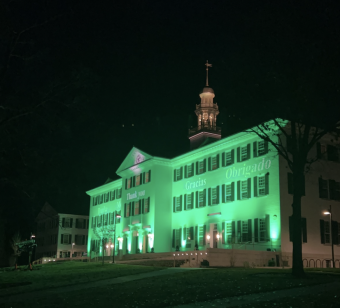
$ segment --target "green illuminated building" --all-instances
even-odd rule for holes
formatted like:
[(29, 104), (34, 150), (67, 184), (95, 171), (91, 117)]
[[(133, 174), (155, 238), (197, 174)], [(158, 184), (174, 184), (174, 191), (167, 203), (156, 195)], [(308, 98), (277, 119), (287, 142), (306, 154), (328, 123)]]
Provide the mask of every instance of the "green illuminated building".
[[(289, 235), (289, 218), (292, 214), (291, 208), (292, 196), (290, 192), (289, 171), (286, 163), (272, 146), (254, 134), (243, 132), (221, 139), (221, 130), (215, 125), (219, 107), (213, 101), (215, 95), (213, 90), (207, 83), (200, 95), (201, 103), (196, 105), (197, 127), (189, 131), (191, 151), (175, 158), (169, 159), (154, 156), (139, 149), (133, 148), (115, 173), (122, 178), (86, 192), (90, 197), (90, 218), (88, 249), (88, 255), (94, 256), (103, 253), (100, 239), (105, 238), (105, 255), (112, 255), (111, 243), (116, 242), (115, 249), (117, 255), (156, 252), (192, 251), (196, 249), (203, 251), (209, 248), (229, 249), (253, 251), (273, 251), (286, 253), (286, 264), (291, 264), (292, 246)], [(316, 163), (306, 177), (306, 195), (302, 201), (303, 230), (302, 231), (304, 256), (308, 259), (313, 258), (322, 260), (329, 256), (329, 231), (328, 218), (322, 214), (322, 209), (327, 209), (331, 197), (323, 198), (320, 194), (320, 177), (326, 181), (340, 182), (338, 164), (325, 160), (320, 164)], [(323, 141), (326, 145), (331, 142), (327, 138)], [(335, 255), (339, 252), (335, 246)]]

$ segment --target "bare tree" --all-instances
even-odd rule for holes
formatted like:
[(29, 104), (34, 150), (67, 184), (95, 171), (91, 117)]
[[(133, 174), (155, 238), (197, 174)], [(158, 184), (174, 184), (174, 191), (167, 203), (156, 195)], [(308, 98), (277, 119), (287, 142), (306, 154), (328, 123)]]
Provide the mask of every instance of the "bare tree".
[(277, 118), (267, 122), (258, 125), (248, 131), (254, 133), (258, 136), (272, 145), (275, 149), (286, 161), (293, 175), (293, 192), (292, 215), (292, 229), (293, 251), (293, 260), (292, 275), (299, 277), (304, 276), (303, 262), (302, 257), (302, 243), (301, 230), (302, 226), (301, 213), (301, 200), (304, 190), (304, 175), (309, 169), (311, 164), (315, 162), (319, 157), (311, 155), (311, 151), (320, 139), (328, 133), (332, 133), (337, 134), (338, 122), (332, 122), (322, 128), (314, 126), (309, 119), (306, 117), (298, 121), (295, 120), (289, 121)]
[(102, 248), (102, 264), (104, 264), (104, 253), (106, 246), (106, 245), (108, 242), (108, 238), (113, 237), (114, 230), (109, 226), (100, 226), (102, 227), (97, 227), (93, 229), (94, 234), (100, 241), (100, 245)]

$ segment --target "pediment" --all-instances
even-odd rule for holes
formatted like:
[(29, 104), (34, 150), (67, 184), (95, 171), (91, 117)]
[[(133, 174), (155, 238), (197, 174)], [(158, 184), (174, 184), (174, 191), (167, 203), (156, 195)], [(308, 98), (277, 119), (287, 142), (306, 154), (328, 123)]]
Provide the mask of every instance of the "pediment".
[(142, 151), (135, 147), (133, 147), (122, 163), (119, 167), (116, 172), (117, 174), (122, 171), (124, 170), (140, 164), (144, 162), (153, 158), (154, 157)]

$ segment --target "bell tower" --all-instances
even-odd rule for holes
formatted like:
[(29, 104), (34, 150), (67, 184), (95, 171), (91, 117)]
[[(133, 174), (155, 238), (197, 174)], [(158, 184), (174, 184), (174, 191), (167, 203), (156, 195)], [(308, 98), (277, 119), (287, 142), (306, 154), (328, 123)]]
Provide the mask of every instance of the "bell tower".
[(199, 95), (201, 99), (201, 103), (196, 106), (195, 113), (197, 117), (197, 127), (195, 128), (189, 129), (190, 148), (192, 150), (197, 148), (208, 143), (221, 139), (221, 128), (216, 126), (216, 118), (219, 113), (218, 107), (217, 103), (214, 103), (213, 100), (215, 96), (214, 91), (209, 85), (208, 80), (208, 69), (213, 66), (207, 62), (205, 63), (206, 67), (206, 84), (202, 91)]

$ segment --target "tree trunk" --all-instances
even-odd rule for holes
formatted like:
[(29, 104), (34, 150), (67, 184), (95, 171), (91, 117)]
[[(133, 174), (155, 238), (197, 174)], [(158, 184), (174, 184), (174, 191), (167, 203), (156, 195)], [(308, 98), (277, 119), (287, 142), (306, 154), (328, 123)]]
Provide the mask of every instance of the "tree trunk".
[(302, 187), (304, 174), (303, 169), (299, 168), (295, 168), (293, 175), (294, 188), (292, 209), (293, 207), (292, 224), (293, 224), (292, 228), (293, 236), (292, 235), (293, 243), (293, 259), (292, 272), (293, 276), (300, 277), (304, 277), (305, 275), (303, 267), (302, 252), (302, 226), (301, 207)]

